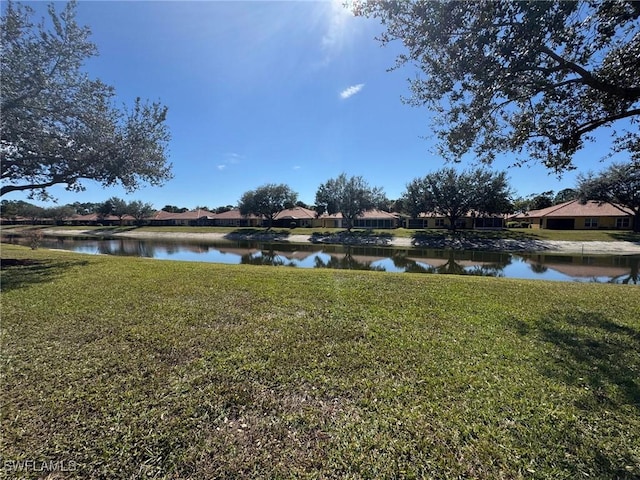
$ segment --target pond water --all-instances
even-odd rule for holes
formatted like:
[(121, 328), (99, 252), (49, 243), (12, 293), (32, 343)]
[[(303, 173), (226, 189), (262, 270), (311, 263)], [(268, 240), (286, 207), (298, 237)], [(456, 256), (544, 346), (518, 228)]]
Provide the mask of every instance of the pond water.
[[(640, 255), (595, 255), (466, 251), (418, 248), (395, 248), (385, 247), (245, 242), (221, 242), (146, 240), (119, 238), (44, 237), (40, 243), (40, 248), (54, 248), (89, 254), (101, 254), (144, 257), (160, 259), (235, 264), (244, 264), (309, 268), (324, 268), (446, 274), (460, 274), (563, 281), (604, 282), (640, 284)], [(2, 242), (28, 244), (28, 239), (15, 236), (2, 236)]]

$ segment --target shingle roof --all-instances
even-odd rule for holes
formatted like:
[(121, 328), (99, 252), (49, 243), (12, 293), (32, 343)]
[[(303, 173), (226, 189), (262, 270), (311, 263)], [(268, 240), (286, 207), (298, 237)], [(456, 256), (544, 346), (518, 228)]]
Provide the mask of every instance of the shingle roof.
[(176, 213), (164, 211), (165, 210), (160, 210), (155, 213), (151, 218), (153, 220), (166, 220), (175, 218)]
[(155, 215), (150, 218), (153, 220), (195, 220), (203, 218), (213, 218), (214, 214), (211, 212), (201, 209), (195, 209), (197, 210), (188, 211), (180, 213), (176, 213), (168, 212), (162, 210), (158, 211)]
[[(505, 214), (498, 213), (494, 214), (478, 214), (472, 211), (468, 211), (462, 218), (473, 218), (474, 216), (477, 218), (505, 218), (508, 216)], [(446, 216), (435, 212), (423, 212), (418, 214), (418, 218), (446, 218)]]
[[(95, 213), (80, 215), (79, 213), (67, 218), (72, 221), (104, 221), (102, 220), (111, 221), (120, 221), (120, 218), (114, 215), (99, 216), (99, 215)], [(125, 215), (121, 218), (124, 220), (136, 220), (133, 216), (129, 215)]]
[(215, 214), (209, 211), (202, 209), (197, 209), (177, 214), (177, 218), (184, 219), (188, 219), (195, 220), (203, 218), (213, 218)]
[(250, 215), (244, 216), (241, 214), (239, 209), (233, 209), (226, 212), (219, 213), (213, 214), (213, 218), (218, 219), (224, 219), (231, 220), (236, 219), (257, 218), (261, 218), (252, 214)]
[(306, 208), (300, 207), (293, 207), (295, 208), (286, 209), (278, 212), (274, 218), (276, 220), (283, 220), (290, 219), (294, 220), (299, 219), (312, 219), (316, 218), (316, 212), (312, 210)]
[[(394, 214), (380, 210), (374, 209), (363, 212), (361, 215), (356, 216), (359, 219), (394, 219), (398, 218)], [(343, 218), (341, 213), (337, 213), (332, 215), (324, 214), (320, 217), (322, 218), (340, 219)]]
[(607, 203), (601, 204), (595, 201), (589, 201), (585, 204), (580, 204), (578, 200), (571, 201), (556, 205), (543, 209), (530, 211), (527, 216), (530, 218), (549, 217), (588, 217), (611, 216), (622, 216), (633, 215), (633, 212), (628, 208)]

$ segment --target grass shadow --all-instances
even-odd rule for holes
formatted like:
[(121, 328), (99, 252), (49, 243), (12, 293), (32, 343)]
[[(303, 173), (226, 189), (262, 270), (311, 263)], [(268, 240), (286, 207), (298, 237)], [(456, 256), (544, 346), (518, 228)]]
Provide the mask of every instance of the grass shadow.
[(520, 241), (525, 240), (536, 240), (542, 238), (534, 233), (504, 229), (478, 230), (471, 230), (459, 229), (454, 231), (446, 229), (425, 229), (423, 230), (416, 230), (411, 237), (417, 242), (421, 241), (439, 239), (456, 239), (468, 241), (489, 240), (516, 240)]
[(621, 325), (601, 314), (581, 310), (569, 312), (565, 311), (553, 311), (545, 314), (535, 326), (518, 324), (515, 330), (524, 335), (535, 334), (541, 341), (553, 347), (545, 361), (540, 368), (546, 376), (558, 379), (568, 385), (580, 388), (585, 394), (580, 398), (578, 407), (591, 410), (597, 407), (614, 408), (615, 405), (628, 404), (640, 411), (640, 377), (636, 374), (640, 369), (640, 328)]
[(625, 241), (634, 243), (640, 246), (640, 233), (629, 231), (622, 231), (618, 232), (610, 232), (609, 235), (612, 239), (619, 241)]
[(86, 265), (88, 261), (64, 261), (44, 260), (22, 259), (2, 258), (0, 261), (0, 283), (2, 291), (7, 291), (28, 286), (32, 284), (49, 282), (62, 275), (65, 270), (72, 267)]
[(94, 229), (85, 233), (88, 235), (98, 235), (102, 236), (111, 234), (128, 232), (140, 228), (139, 226), (106, 226), (100, 228)]
[(529, 233), (506, 230), (462, 230), (428, 229), (416, 231), (411, 237), (413, 247), (427, 247), (441, 249), (472, 250), (501, 251), (541, 251), (549, 248), (544, 242), (540, 241), (538, 235)]
[(290, 230), (286, 229), (249, 228), (238, 228), (224, 235), (224, 238), (231, 240), (248, 240), (271, 241), (286, 241), (290, 235)]
[(393, 233), (389, 232), (382, 232), (367, 230), (344, 230), (335, 232), (315, 232), (311, 234), (310, 239), (311, 243), (325, 243), (351, 245), (370, 245), (383, 246), (390, 245), (393, 239)]
[(443, 244), (447, 238), (450, 232), (449, 230), (435, 229), (432, 230), (428, 229), (423, 230), (416, 230), (411, 236), (412, 244), (417, 246), (424, 245), (437, 245), (441, 243)]
[(494, 240), (492, 239), (500, 240), (507, 239), (520, 241), (525, 240), (537, 240), (543, 238), (534, 231), (536, 230), (528, 229), (525, 231), (521, 231), (509, 229), (493, 229), (491, 230), (483, 230), (463, 231), (463, 234), (475, 238), (485, 239)]

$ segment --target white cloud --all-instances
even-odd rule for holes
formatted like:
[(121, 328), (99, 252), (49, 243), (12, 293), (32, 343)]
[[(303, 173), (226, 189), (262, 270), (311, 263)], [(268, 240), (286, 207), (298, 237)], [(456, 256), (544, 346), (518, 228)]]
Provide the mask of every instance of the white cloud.
[(343, 99), (347, 99), (356, 94), (360, 92), (363, 88), (365, 84), (363, 83), (359, 83), (361, 84), (354, 85), (347, 88), (340, 93), (340, 97)]
[(223, 158), (220, 160), (223, 162), (215, 166), (220, 172), (226, 169), (230, 166), (239, 164), (245, 157), (237, 153), (230, 152), (232, 153), (227, 153), (223, 154)]
[(241, 155), (237, 153), (230, 153), (226, 154), (226, 158), (230, 164), (238, 164), (244, 157)]
[(301, 166), (299, 165), (295, 165), (294, 167), (293, 165), (293, 170), (300, 170), (301, 168)]

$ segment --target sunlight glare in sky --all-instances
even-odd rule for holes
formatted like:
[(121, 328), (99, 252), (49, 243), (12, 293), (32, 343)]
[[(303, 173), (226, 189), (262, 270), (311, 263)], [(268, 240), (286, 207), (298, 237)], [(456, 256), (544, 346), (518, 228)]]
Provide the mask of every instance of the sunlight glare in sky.
[[(243, 193), (266, 183), (287, 183), (305, 203), (314, 203), (317, 186), (342, 173), (362, 176), (372, 185), (381, 186), (391, 199), (400, 197), (409, 181), (446, 165), (435, 151), (435, 137), (430, 127), (431, 111), (410, 106), (401, 101), (411, 94), (407, 80), (418, 74), (414, 64), (390, 71), (404, 47), (397, 41), (383, 47), (374, 39), (384, 29), (377, 20), (353, 16), (340, 0), (312, 2), (297, 1), (173, 2), (78, 2), (77, 22), (90, 28), (100, 55), (85, 62), (86, 74), (116, 88), (115, 105), (131, 105), (136, 97), (160, 102), (168, 107), (167, 123), (172, 137), (168, 151), (175, 178), (160, 187), (145, 186), (130, 195), (119, 187), (104, 188), (95, 182), (85, 181), (85, 192), (68, 192), (61, 185), (50, 189), (59, 204), (78, 202), (101, 202), (113, 196), (150, 202), (158, 208), (171, 204), (191, 208), (204, 205), (212, 208), (236, 203)], [(575, 156), (579, 170), (558, 178), (539, 164), (506, 170), (517, 195), (574, 187), (577, 173), (604, 168), (600, 160), (610, 148), (610, 138), (605, 129), (595, 134), (598, 140)], [(494, 170), (503, 170), (513, 163), (514, 155), (505, 155), (495, 161)], [(46, 17), (46, 2), (26, 2), (37, 11), (36, 19)], [(27, 193), (13, 192), (2, 198), (8, 200), (27, 199)], [(456, 167), (463, 169), (473, 163), (471, 156)]]

